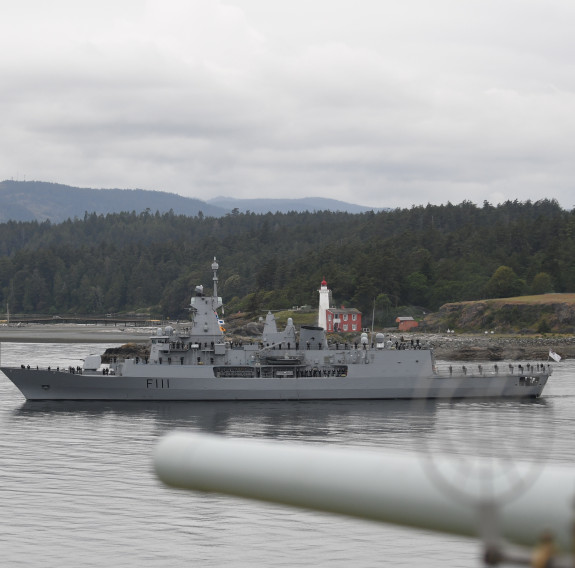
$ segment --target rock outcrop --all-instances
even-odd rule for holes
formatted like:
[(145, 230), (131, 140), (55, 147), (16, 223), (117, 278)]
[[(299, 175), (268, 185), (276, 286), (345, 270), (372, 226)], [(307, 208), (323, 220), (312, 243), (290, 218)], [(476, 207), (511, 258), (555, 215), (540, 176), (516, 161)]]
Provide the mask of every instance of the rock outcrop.
[(572, 333), (575, 329), (575, 294), (545, 294), (538, 296), (533, 296), (465, 302), (449, 303), (442, 306), (438, 312), (428, 315), (421, 324), (422, 329), (432, 331), (443, 331), (447, 329), (454, 329), (467, 332), (492, 331), (503, 333), (521, 332), (526, 333)]

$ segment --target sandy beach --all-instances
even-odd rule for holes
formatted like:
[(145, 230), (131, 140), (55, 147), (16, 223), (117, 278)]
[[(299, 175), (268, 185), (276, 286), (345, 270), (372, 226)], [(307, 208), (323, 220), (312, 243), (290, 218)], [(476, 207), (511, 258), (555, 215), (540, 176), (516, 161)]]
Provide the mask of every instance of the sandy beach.
[(0, 326), (0, 342), (65, 343), (110, 343), (147, 342), (150, 336), (155, 333), (155, 328), (128, 326), (120, 326), (65, 324), (25, 324), (21, 325)]

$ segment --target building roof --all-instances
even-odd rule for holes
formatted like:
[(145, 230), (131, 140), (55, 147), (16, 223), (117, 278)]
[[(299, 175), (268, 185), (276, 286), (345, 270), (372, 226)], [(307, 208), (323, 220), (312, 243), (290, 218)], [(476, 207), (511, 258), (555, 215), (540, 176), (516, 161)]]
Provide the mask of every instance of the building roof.
[(325, 310), (335, 315), (338, 314), (361, 314), (361, 312), (355, 308), (336, 308), (332, 307)]
[(409, 321), (415, 321), (413, 317), (408, 316), (406, 317), (398, 317), (396, 318), (396, 322)]

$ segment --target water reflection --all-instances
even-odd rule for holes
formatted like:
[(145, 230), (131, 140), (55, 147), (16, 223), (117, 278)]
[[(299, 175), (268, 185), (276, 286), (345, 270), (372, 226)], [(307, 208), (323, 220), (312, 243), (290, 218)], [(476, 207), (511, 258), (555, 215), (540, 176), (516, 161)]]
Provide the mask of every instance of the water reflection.
[(426, 432), (433, 431), (438, 404), (434, 401), (419, 402), (415, 416), (413, 401), (383, 400), (379, 401), (254, 401), (248, 402), (220, 401), (208, 402), (178, 401), (112, 402), (92, 401), (27, 401), (12, 413), (13, 418), (63, 416), (93, 420), (112, 417), (122, 422), (127, 419), (153, 421), (159, 433), (178, 428), (190, 428), (213, 433), (282, 438), (302, 437), (314, 440), (336, 437), (337, 442), (347, 438), (357, 440), (364, 436), (368, 438), (376, 432), (391, 434)]
[[(0, 524), (0, 541), (5, 565), (34, 567), (157, 566), (175, 565), (226, 566), (234, 568), (272, 564), (277, 567), (314, 566), (380, 566), (384, 558), (388, 563), (408, 566), (423, 562), (434, 568), (447, 564), (468, 567), (477, 567), (479, 551), (476, 542), (327, 515), (322, 515), (200, 493), (177, 492), (161, 486), (151, 471), (151, 456), (159, 436), (176, 428), (238, 436), (363, 447), (384, 452), (392, 449), (418, 451), (426, 461), (437, 452), (474, 454), (499, 451), (520, 459), (540, 456), (544, 448), (550, 461), (572, 465), (575, 460), (575, 423), (572, 419), (575, 362), (559, 364), (540, 400), (264, 402), (178, 402), (25, 401), (9, 380), (0, 376), (0, 422), (4, 428), (0, 448), (0, 492), (5, 522)], [(69, 355), (69, 347), (55, 346), (42, 355), (48, 363)], [(12, 349), (15, 362), (31, 357), (30, 351)], [(442, 476), (440, 482), (462, 485), (465, 479)], [(462, 470), (467, 477), (475, 472), (470, 465)]]

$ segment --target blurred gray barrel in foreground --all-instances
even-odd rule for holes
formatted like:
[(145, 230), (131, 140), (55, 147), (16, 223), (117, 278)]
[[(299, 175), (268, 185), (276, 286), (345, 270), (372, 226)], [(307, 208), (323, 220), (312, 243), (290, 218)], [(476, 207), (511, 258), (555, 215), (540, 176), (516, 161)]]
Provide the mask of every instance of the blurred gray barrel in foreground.
[[(159, 479), (173, 487), (238, 496), (383, 522), (468, 536), (480, 536), (478, 505), (487, 486), (496, 497), (501, 485), (501, 495), (505, 494), (506, 476), (496, 470), (489, 480), (470, 477), (463, 492), (455, 486), (451, 495), (448, 483), (437, 479), (437, 471), (459, 471), (465, 466), (455, 458), (392, 452), (385, 449), (353, 449), (340, 447), (227, 438), (213, 435), (174, 433), (162, 439), (155, 450), (154, 463)], [(535, 546), (544, 531), (550, 531), (562, 552), (569, 552), (572, 546), (573, 502), (575, 483), (575, 469), (547, 464), (514, 500), (500, 503), (499, 518), (501, 536), (508, 541), (525, 546)], [(513, 470), (527, 474), (531, 464), (513, 464)], [(494, 472), (487, 462), (483, 471)]]

